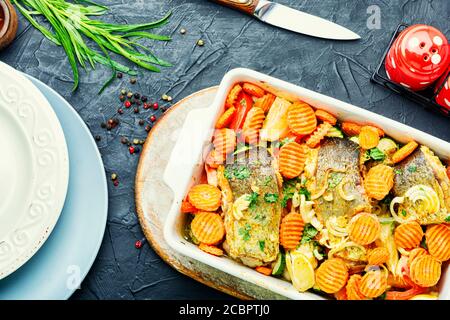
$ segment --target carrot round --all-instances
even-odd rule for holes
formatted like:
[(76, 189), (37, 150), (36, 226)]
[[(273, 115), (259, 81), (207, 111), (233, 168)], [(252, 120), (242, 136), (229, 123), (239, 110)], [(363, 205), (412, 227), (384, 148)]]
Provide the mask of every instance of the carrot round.
[(379, 134), (377, 128), (370, 126), (363, 126), (361, 129), (359, 136), (359, 143), (362, 149), (370, 149), (375, 148), (378, 144), (380, 139)]
[(259, 266), (255, 268), (256, 271), (264, 275), (269, 276), (272, 274), (272, 269), (268, 267), (264, 266)]
[(216, 129), (220, 129), (228, 127), (232, 120), (236, 112), (236, 108), (234, 107), (230, 107), (220, 116), (215, 126)]
[(295, 249), (299, 243), (301, 239), (305, 225), (302, 219), (300, 214), (292, 212), (288, 214), (282, 219), (280, 227), (280, 242), (282, 246), (286, 249)]
[(419, 294), (425, 293), (427, 290), (426, 288), (418, 287), (414, 287), (410, 289), (405, 291), (388, 291), (386, 294), (386, 300), (408, 300)]
[(214, 245), (220, 242), (223, 238), (225, 234), (225, 229), (223, 221), (219, 215), (215, 213), (209, 212), (198, 212), (194, 217), (191, 223), (191, 230), (193, 235), (198, 241), (207, 245)]
[(376, 270), (374, 271), (369, 271), (362, 277), (360, 285), (360, 290), (363, 295), (370, 298), (375, 298), (380, 296), (386, 291), (388, 287), (386, 274), (380, 270)]
[(235, 84), (228, 94), (227, 99), (226, 97), (225, 107), (228, 108), (233, 107), (235, 103), (237, 100), (238, 96), (241, 92), (242, 91), (242, 87), (238, 84)]
[(212, 149), (208, 154), (205, 160), (205, 163), (212, 168), (217, 169), (219, 165), (223, 164), (225, 161), (225, 155), (222, 153), (217, 152), (215, 149)]
[(365, 300), (368, 298), (362, 294), (360, 290), (360, 287), (362, 276), (358, 274), (353, 274), (355, 275), (350, 276), (347, 283), (346, 288), (346, 292), (348, 300)]
[(344, 262), (337, 258), (333, 258), (325, 261), (320, 266), (316, 271), (316, 283), (319, 288), (323, 291), (327, 293), (331, 294), (335, 293), (339, 291), (346, 285), (349, 274), (346, 266)]
[(180, 211), (182, 213), (194, 213), (198, 211), (198, 209), (193, 206), (189, 201), (182, 201)]
[(430, 254), (438, 260), (443, 262), (450, 259), (450, 228), (446, 225), (440, 224), (436, 225), (428, 226), (425, 235), (426, 239), (426, 243)]
[(265, 117), (265, 114), (262, 108), (256, 107), (252, 107), (249, 111), (247, 115), (242, 128), (244, 137), (246, 142), (251, 143), (257, 143), (260, 129), (262, 128)]
[(412, 261), (410, 268), (410, 277), (413, 282), (422, 287), (431, 287), (437, 284), (440, 278), (441, 274), (441, 262), (437, 260), (437, 259), (430, 255), (426, 255), (417, 258)]
[(359, 125), (355, 123), (351, 122), (344, 122), (341, 124), (341, 128), (346, 135), (351, 136), (355, 136), (360, 134), (361, 130), (362, 127)]
[(332, 126), (329, 122), (324, 122), (318, 126), (314, 133), (310, 135), (310, 136), (306, 141), (307, 146), (311, 148), (314, 148), (318, 146), (321, 141), (326, 135), (329, 130)]
[(372, 167), (367, 174), (364, 180), (364, 187), (366, 192), (368, 196), (377, 200), (382, 200), (389, 193), (392, 188), (394, 184), (394, 168), (390, 167), (383, 164), (379, 164), (379, 165)]
[(406, 249), (411, 249), (419, 246), (421, 241), (423, 237), (423, 232), (420, 224), (415, 221), (411, 221), (400, 225), (395, 229), (394, 235), (394, 239), (397, 246)]
[(371, 265), (381, 265), (387, 262), (389, 258), (389, 251), (384, 247), (378, 247), (369, 251), (369, 252), (367, 256), (368, 264)]
[(221, 194), (220, 190), (216, 187), (211, 185), (205, 184), (198, 184), (190, 189), (188, 193), (188, 201), (195, 207), (200, 210), (209, 211), (214, 211), (218, 209), (221, 203)]
[(223, 250), (215, 246), (206, 244), (204, 243), (200, 243), (199, 246), (200, 249), (205, 252), (215, 256), (221, 256), (224, 254)]
[(315, 112), (316, 117), (320, 120), (324, 122), (327, 122), (334, 126), (337, 123), (337, 119), (333, 115), (328, 112), (323, 110), (317, 109)]
[(305, 146), (299, 144), (295, 142), (290, 142), (280, 147), (279, 158), (279, 171), (285, 178), (290, 179), (297, 177), (303, 171), (306, 159), (306, 153)]
[(264, 96), (265, 92), (263, 89), (258, 86), (251, 83), (244, 83), (242, 87), (244, 91), (245, 92), (250, 95), (260, 98)]
[(355, 216), (350, 220), (348, 233), (351, 240), (361, 245), (367, 245), (375, 241), (379, 236), (381, 231), (381, 227), (380, 223), (378, 219), (375, 215), (363, 212)]
[(306, 135), (312, 133), (316, 129), (317, 125), (317, 119), (314, 111), (311, 106), (303, 102), (296, 102), (291, 105), (288, 110), (288, 124), (291, 131), (298, 135)]
[(392, 157), (392, 161), (395, 163), (397, 163), (403, 160), (407, 157), (414, 152), (414, 151), (418, 146), (417, 142), (413, 141), (410, 141), (405, 145), (394, 153)]
[(268, 93), (263, 96), (263, 97), (256, 99), (255, 104), (254, 102), (254, 107), (258, 107), (262, 109), (265, 113), (267, 113), (272, 105), (276, 98), (276, 96), (272, 94)]
[(236, 134), (234, 130), (226, 128), (222, 129), (217, 129), (214, 134), (213, 143), (214, 146), (217, 152), (222, 155), (225, 155), (235, 150), (236, 144)]
[(428, 255), (428, 254), (427, 250), (421, 247), (419, 247), (410, 251), (408, 258), (407, 264), (409, 268), (411, 264), (416, 258), (417, 258), (421, 256)]

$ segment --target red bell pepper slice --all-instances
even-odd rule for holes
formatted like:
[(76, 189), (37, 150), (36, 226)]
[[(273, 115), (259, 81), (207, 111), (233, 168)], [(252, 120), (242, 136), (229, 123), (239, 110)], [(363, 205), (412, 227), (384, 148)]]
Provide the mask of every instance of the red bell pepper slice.
[(235, 104), (236, 110), (236, 112), (234, 118), (233, 118), (229, 127), (234, 130), (237, 131), (242, 128), (247, 114), (252, 107), (253, 105), (253, 101), (251, 97), (242, 91), (238, 96), (238, 98)]

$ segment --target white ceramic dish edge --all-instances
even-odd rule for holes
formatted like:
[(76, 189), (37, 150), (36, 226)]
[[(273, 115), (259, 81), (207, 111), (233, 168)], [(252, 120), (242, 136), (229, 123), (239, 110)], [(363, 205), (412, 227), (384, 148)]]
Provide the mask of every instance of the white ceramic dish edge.
[[(325, 299), (319, 295), (309, 292), (301, 293), (294, 289), (290, 283), (283, 280), (265, 276), (243, 265), (225, 257), (215, 257), (203, 252), (183, 237), (184, 220), (179, 211), (181, 201), (188, 189), (200, 175), (203, 167), (202, 151), (205, 145), (209, 143), (216, 119), (222, 110), (228, 92), (235, 83), (247, 81), (257, 83), (269, 90), (283, 96), (295, 97), (334, 114), (341, 120), (349, 120), (361, 123), (372, 123), (383, 129), (389, 135), (402, 143), (412, 139), (433, 149), (443, 159), (450, 160), (450, 143), (396, 121), (344, 102), (249, 69), (238, 68), (230, 71), (223, 78), (214, 101), (210, 107), (191, 111), (186, 118), (184, 127), (171, 138), (177, 140), (164, 174), (164, 180), (174, 193), (174, 200), (164, 226), (164, 236), (169, 245), (175, 250), (185, 255), (237, 277), (267, 289), (291, 299)], [(450, 299), (450, 276), (445, 272), (442, 277), (439, 299)]]

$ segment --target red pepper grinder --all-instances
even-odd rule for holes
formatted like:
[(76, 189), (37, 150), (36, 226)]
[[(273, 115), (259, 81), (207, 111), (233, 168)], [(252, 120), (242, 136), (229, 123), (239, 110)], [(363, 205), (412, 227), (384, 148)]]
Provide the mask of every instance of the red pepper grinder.
[(433, 84), (447, 69), (450, 63), (450, 51), (447, 39), (445, 35), (437, 29), (431, 26), (419, 24), (410, 26), (401, 32), (392, 45), (386, 57), (385, 65), (387, 76), (393, 81), (405, 87), (415, 91), (423, 90)]
[(450, 112), (450, 64), (447, 71), (441, 77), (436, 83), (435, 88), (435, 92), (438, 92), (435, 98), (436, 103), (443, 107), (447, 110), (447, 114), (448, 113)]

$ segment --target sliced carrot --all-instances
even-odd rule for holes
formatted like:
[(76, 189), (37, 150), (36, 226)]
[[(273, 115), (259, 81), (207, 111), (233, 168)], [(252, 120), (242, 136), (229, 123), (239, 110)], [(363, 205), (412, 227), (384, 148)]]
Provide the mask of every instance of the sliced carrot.
[(215, 246), (206, 244), (204, 243), (200, 243), (199, 246), (200, 249), (205, 252), (215, 256), (221, 256), (224, 254), (223, 250)]
[(417, 258), (412, 261), (410, 268), (410, 277), (412, 281), (416, 284), (421, 287), (430, 287), (435, 286), (438, 282), (441, 276), (441, 269), (442, 263), (432, 256), (430, 255), (426, 255)]
[(213, 142), (216, 152), (217, 152), (222, 155), (225, 155), (235, 150), (236, 144), (236, 134), (234, 130), (226, 128), (222, 129), (217, 129), (215, 132)]
[(303, 171), (306, 159), (306, 150), (305, 145), (301, 145), (295, 142), (289, 142), (281, 147), (279, 154), (279, 171), (285, 178), (290, 179), (297, 177)]
[(322, 263), (316, 271), (315, 275), (316, 281), (316, 285), (323, 291), (327, 293), (332, 294), (337, 292), (341, 290), (346, 284), (349, 276), (347, 267), (345, 263), (340, 259), (336, 258), (331, 258)]
[(415, 221), (404, 223), (395, 228), (394, 237), (395, 242), (398, 247), (406, 249), (410, 249), (418, 247), (424, 235), (423, 231), (419, 223)]
[(225, 107), (228, 108), (233, 107), (235, 103), (237, 100), (238, 96), (242, 90), (242, 87), (238, 84), (236, 84), (230, 91), (226, 99)]
[(359, 143), (362, 149), (370, 149), (375, 148), (378, 144), (380, 139), (377, 128), (370, 126), (363, 126), (361, 129), (359, 136)]
[(256, 271), (264, 275), (269, 276), (272, 274), (272, 269), (268, 267), (264, 266), (259, 266), (255, 268)]
[(197, 213), (191, 223), (191, 231), (194, 236), (198, 241), (207, 245), (214, 245), (220, 242), (223, 238), (225, 234), (225, 229), (224, 224), (222, 218), (218, 214), (210, 212), (206, 212), (202, 211)]
[(345, 287), (341, 289), (341, 290), (334, 294), (334, 295), (337, 301), (338, 300), (349, 300), (347, 295), (347, 291)]
[(392, 157), (392, 161), (395, 163), (397, 163), (403, 160), (407, 157), (414, 152), (414, 150), (418, 147), (418, 143), (414, 141), (410, 141), (405, 145), (394, 153)]
[(419, 287), (415, 287), (405, 291), (390, 291), (386, 292), (386, 300), (408, 300), (414, 297), (415, 296), (426, 292), (428, 290), (425, 288)]
[(332, 126), (329, 122), (324, 122), (318, 126), (316, 130), (306, 141), (306, 145), (311, 148), (314, 148), (318, 146), (321, 141), (326, 135), (329, 130)]
[(198, 184), (190, 189), (188, 196), (188, 201), (195, 207), (200, 210), (209, 211), (214, 211), (218, 209), (221, 203), (221, 194), (220, 190), (216, 187), (211, 185), (205, 184)]
[(389, 193), (392, 188), (394, 184), (394, 168), (381, 164), (379, 165), (372, 167), (367, 174), (364, 180), (364, 187), (366, 192), (368, 196), (377, 200), (381, 200)]
[(215, 127), (216, 129), (220, 129), (228, 127), (232, 120), (236, 112), (236, 108), (234, 107), (230, 107), (220, 116), (217, 122)]
[(341, 125), (341, 127), (344, 133), (349, 136), (354, 136), (359, 135), (362, 127), (359, 125), (355, 123), (349, 122), (343, 122)]
[(387, 262), (389, 258), (389, 251), (384, 247), (378, 247), (369, 251), (367, 255), (367, 260), (369, 265), (381, 265)]
[(384, 293), (388, 289), (387, 277), (384, 271), (377, 270), (367, 272), (362, 278), (360, 285), (360, 292), (365, 296), (370, 298), (374, 298), (378, 297)]
[(288, 214), (282, 219), (280, 227), (280, 242), (282, 246), (286, 249), (295, 249), (299, 243), (303, 234), (304, 227), (305, 225), (300, 214), (292, 212)]
[(262, 108), (256, 107), (252, 107), (247, 114), (246, 118), (243, 125), (243, 135), (246, 142), (255, 144), (258, 140), (259, 131), (262, 128), (265, 117), (265, 114)]
[(380, 234), (381, 230), (381, 226), (377, 216), (369, 213), (362, 212), (352, 218), (350, 221), (348, 229), (349, 237), (351, 240), (361, 245), (367, 245), (377, 240)]
[(254, 102), (254, 107), (258, 107), (262, 109), (265, 113), (267, 113), (272, 105), (276, 98), (276, 96), (270, 93), (268, 93), (263, 96), (263, 97), (256, 99), (255, 104)]
[(258, 86), (251, 83), (244, 83), (242, 88), (246, 93), (256, 97), (259, 98), (263, 97), (265, 93), (265, 91), (261, 88)]
[(334, 126), (337, 122), (337, 119), (331, 114), (326, 111), (318, 109), (315, 112), (316, 117), (324, 122), (328, 122)]
[(353, 274), (353, 275), (349, 277), (348, 281), (345, 288), (348, 300), (363, 300), (368, 299), (361, 293), (360, 289), (360, 285), (362, 277), (361, 275), (357, 274)]
[(188, 201), (183, 200), (181, 204), (180, 212), (183, 213), (194, 213), (198, 212), (198, 209), (196, 208)]
[(447, 225), (443, 224), (434, 225), (428, 226), (425, 234), (426, 238), (426, 243), (430, 254), (440, 261), (446, 261), (450, 259), (450, 229)]
[[(408, 258), (407, 265), (409, 268), (411, 264), (411, 263), (417, 258), (421, 256), (428, 255), (428, 254), (427, 250), (421, 247), (419, 247), (410, 251)], [(428, 242), (427, 245), (429, 246)]]
[(294, 133), (298, 135), (306, 135), (312, 133), (316, 129), (317, 125), (317, 120), (316, 116), (312, 107), (307, 104), (303, 102), (295, 102), (289, 107), (288, 112), (288, 122), (290, 130)]
[(217, 167), (225, 162), (225, 155), (222, 153), (217, 152), (215, 149), (212, 149), (208, 154), (205, 160), (205, 163), (212, 168), (219, 168)]

